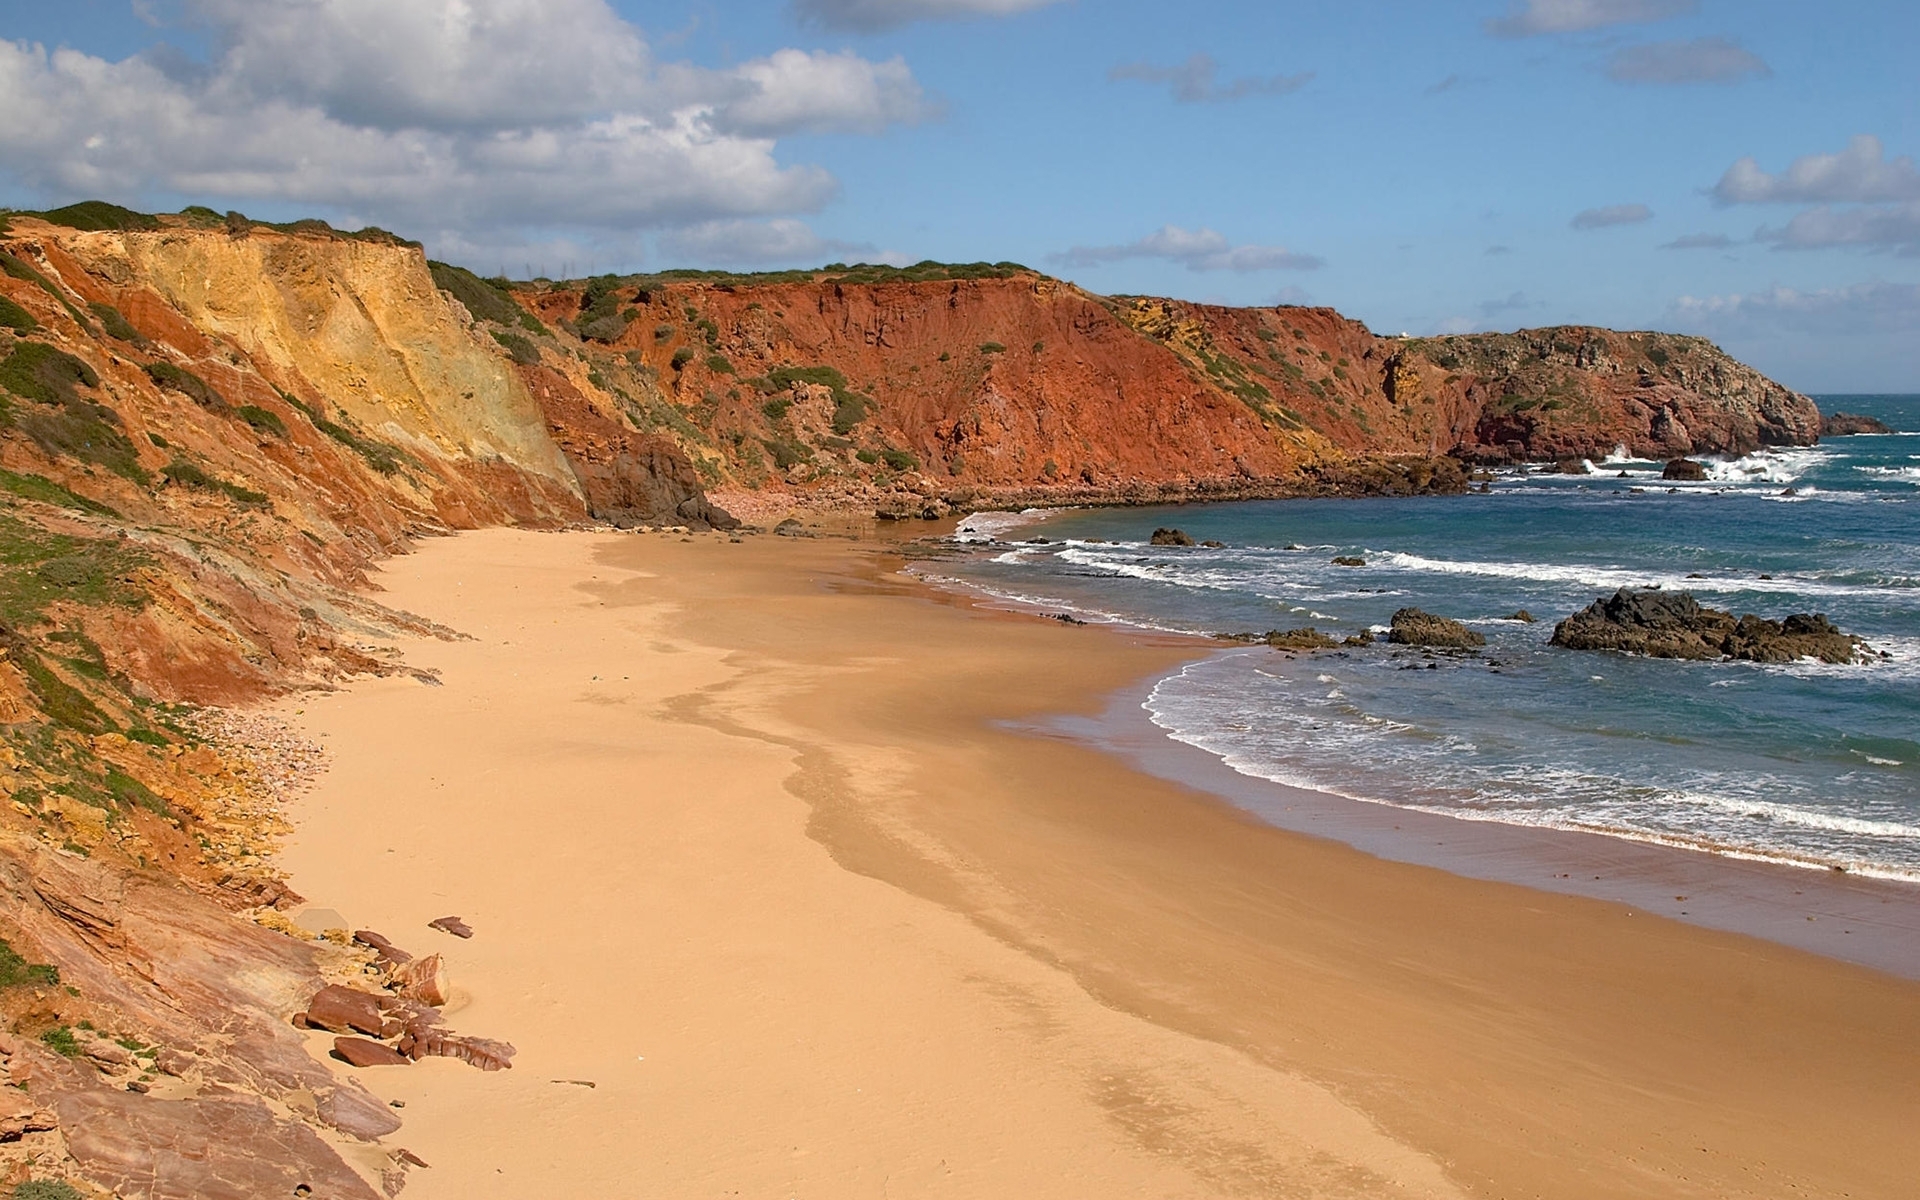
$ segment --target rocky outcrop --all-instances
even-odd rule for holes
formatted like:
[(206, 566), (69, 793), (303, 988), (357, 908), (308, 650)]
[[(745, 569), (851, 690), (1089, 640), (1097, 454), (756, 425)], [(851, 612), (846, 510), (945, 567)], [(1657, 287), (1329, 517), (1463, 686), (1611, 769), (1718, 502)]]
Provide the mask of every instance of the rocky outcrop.
[(1191, 547), (1196, 544), (1192, 537), (1178, 528), (1155, 528), (1149, 539), (1149, 545), (1158, 546)]
[(1727, 658), (1781, 664), (1807, 657), (1841, 665), (1866, 657), (1866, 642), (1833, 627), (1824, 615), (1795, 614), (1778, 621), (1703, 607), (1689, 594), (1646, 589), (1622, 589), (1611, 597), (1602, 599), (1557, 624), (1550, 644), (1576, 650), (1608, 650), (1656, 657), (1701, 660)]
[(1271, 631), (1265, 635), (1265, 642), (1272, 648), (1289, 651), (1309, 651), (1334, 648), (1339, 644), (1336, 640), (1312, 627), (1303, 627), (1285, 631)]
[(1822, 415), (1820, 433), (1822, 437), (1830, 437), (1860, 435), (1879, 435), (1890, 434), (1895, 431), (1879, 419), (1870, 416), (1837, 412)]
[(1670, 481), (1702, 481), (1708, 478), (1706, 466), (1702, 463), (1684, 458), (1674, 458), (1665, 463), (1662, 472), (1662, 479)]
[(1412, 606), (1395, 611), (1391, 618), (1388, 639), (1391, 644), (1443, 648), (1473, 648), (1486, 646), (1486, 637), (1455, 620), (1434, 615)]

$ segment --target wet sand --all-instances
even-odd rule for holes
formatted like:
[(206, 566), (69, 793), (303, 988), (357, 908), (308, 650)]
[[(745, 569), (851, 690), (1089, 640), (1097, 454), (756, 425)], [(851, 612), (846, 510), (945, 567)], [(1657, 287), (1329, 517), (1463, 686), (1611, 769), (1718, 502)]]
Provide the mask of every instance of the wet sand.
[[(450, 1024), (520, 1046), (514, 1071), (487, 1075), (450, 1060), (361, 1073), (376, 1093), (407, 1102), (402, 1143), (433, 1165), (413, 1173), (408, 1196), (636, 1195), (897, 1196), (1905, 1196), (1920, 1171), (1920, 984), (1747, 937), (1685, 925), (1622, 904), (1461, 877), (1264, 824), (1199, 788), (1152, 774), (1046, 722), (1099, 716), (1111, 698), (1193, 655), (1191, 643), (1000, 614), (900, 578), (885, 548), (845, 541), (490, 532), (431, 542), (386, 570), (384, 599), (471, 634), (473, 642), (406, 642), (408, 661), (441, 670), (444, 687), (387, 679), (286, 706), (336, 756), (333, 770), (299, 807), (286, 862), (303, 894), (414, 949), (446, 952), (457, 987)], [(424, 927), (454, 912), (478, 931), (459, 942)]]

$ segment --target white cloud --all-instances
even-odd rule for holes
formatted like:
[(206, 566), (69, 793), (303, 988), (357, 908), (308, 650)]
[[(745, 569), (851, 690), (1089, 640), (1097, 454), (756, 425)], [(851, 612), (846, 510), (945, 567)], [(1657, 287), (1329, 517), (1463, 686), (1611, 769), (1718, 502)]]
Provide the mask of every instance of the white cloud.
[(1693, 11), (1697, 6), (1697, 0), (1517, 0), (1506, 16), (1486, 21), (1486, 29), (1497, 36), (1520, 37), (1579, 32), (1616, 25), (1657, 22)]
[(1793, 161), (1785, 170), (1777, 174), (1766, 173), (1752, 156), (1741, 159), (1728, 168), (1711, 192), (1720, 204), (1761, 203), (1869, 203), (1920, 199), (1920, 173), (1911, 157), (1904, 156), (1887, 161), (1881, 141), (1872, 135), (1856, 135), (1839, 153), (1806, 155)]
[(1586, 210), (1575, 215), (1570, 224), (1574, 229), (1587, 230), (1640, 223), (1650, 220), (1654, 214), (1647, 205), (1636, 203), (1605, 206)]
[(1699, 233), (1684, 235), (1668, 243), (1662, 244), (1660, 248), (1673, 250), (1718, 249), (1730, 248), (1735, 244), (1733, 240), (1722, 234)]
[(915, 123), (928, 115), (928, 105), (908, 66), (899, 56), (877, 64), (846, 51), (835, 54), (783, 49), (764, 59), (744, 64), (734, 72), (754, 89), (725, 106), (716, 123), (730, 131), (771, 136), (794, 132), (846, 131), (876, 133), (894, 123)]
[(939, 20), (989, 16), (1007, 16), (1061, 2), (1057, 0), (792, 0), (792, 10), (804, 22), (839, 31), (872, 32), (898, 27), (918, 20)]
[(217, 49), (210, 63), (193, 65), (172, 51), (116, 60), (0, 40), (0, 172), (53, 200), (99, 196), (129, 201), (157, 192), (220, 203), (274, 202), (339, 209), (412, 231), (439, 231), (474, 245), (511, 243), (499, 230), (512, 225), (618, 231), (710, 220), (812, 211), (834, 196), (838, 185), (820, 167), (782, 165), (774, 155), (778, 136), (829, 129), (868, 132), (926, 116), (925, 100), (905, 63), (789, 50), (723, 70), (654, 62), (643, 37), (600, 0), (192, 0)]
[(1755, 234), (1756, 240), (1772, 244), (1777, 249), (1813, 249), (1854, 246), (1894, 250), (1902, 256), (1920, 256), (1920, 201), (1901, 204), (1837, 209), (1825, 206), (1805, 210), (1795, 215), (1780, 229), (1764, 227)]
[(784, 218), (766, 221), (736, 220), (706, 222), (662, 235), (659, 242), (664, 256), (683, 261), (724, 264), (823, 263), (833, 257), (873, 253), (872, 244), (845, 242), (821, 237), (802, 221)]
[(1605, 73), (1616, 82), (1663, 84), (1707, 83), (1731, 83), (1750, 77), (1764, 77), (1771, 74), (1770, 67), (1755, 54), (1724, 38), (1707, 37), (1697, 39), (1649, 43), (1625, 47), (1615, 52), (1608, 60)]
[(1155, 258), (1178, 263), (1195, 272), (1226, 270), (1241, 272), (1280, 269), (1313, 270), (1325, 265), (1323, 259), (1273, 246), (1231, 245), (1224, 236), (1206, 227), (1192, 232), (1170, 224), (1134, 242), (1122, 245), (1076, 247), (1050, 257), (1055, 261), (1071, 267), (1093, 267), (1130, 259)]
[(1241, 77), (1223, 85), (1217, 82), (1218, 64), (1209, 54), (1196, 53), (1180, 64), (1164, 68), (1145, 63), (1124, 64), (1110, 69), (1108, 77), (1110, 81), (1128, 80), (1169, 84), (1175, 101), (1183, 103), (1232, 101), (1258, 95), (1284, 95), (1298, 90), (1314, 79), (1314, 72), (1262, 77)]

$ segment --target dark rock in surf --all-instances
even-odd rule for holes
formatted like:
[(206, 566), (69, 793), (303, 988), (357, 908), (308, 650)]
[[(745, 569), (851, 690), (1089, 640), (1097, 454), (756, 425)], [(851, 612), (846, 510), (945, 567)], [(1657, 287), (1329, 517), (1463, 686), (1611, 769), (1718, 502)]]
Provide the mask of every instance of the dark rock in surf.
[(1454, 620), (1428, 613), (1418, 608), (1408, 607), (1395, 612), (1390, 621), (1389, 642), (1400, 645), (1452, 648), (1472, 648), (1486, 645), (1486, 637)]
[(1864, 415), (1836, 412), (1823, 415), (1819, 435), (1826, 437), (1861, 435), (1883, 435), (1895, 432), (1892, 428), (1875, 418)]
[(1605, 650), (1663, 658), (1702, 660), (1725, 658), (1781, 664), (1808, 657), (1835, 664), (1855, 662), (1868, 653), (1865, 641), (1835, 628), (1823, 614), (1795, 614), (1777, 622), (1749, 614), (1737, 618), (1731, 613), (1702, 606), (1688, 592), (1669, 593), (1652, 589), (1621, 589), (1612, 597), (1601, 599), (1557, 624), (1550, 644), (1570, 649)]
[(1176, 528), (1156, 528), (1151, 535), (1150, 544), (1156, 546), (1171, 546), (1190, 547), (1195, 545), (1195, 541), (1191, 536)]
[(1699, 462), (1683, 458), (1677, 458), (1667, 462), (1662, 472), (1662, 479), (1672, 481), (1703, 481), (1708, 477), (1705, 465)]
[(1338, 644), (1335, 639), (1310, 626), (1284, 631), (1270, 631), (1265, 638), (1268, 645), (1276, 649), (1294, 651), (1308, 651), (1334, 648)]

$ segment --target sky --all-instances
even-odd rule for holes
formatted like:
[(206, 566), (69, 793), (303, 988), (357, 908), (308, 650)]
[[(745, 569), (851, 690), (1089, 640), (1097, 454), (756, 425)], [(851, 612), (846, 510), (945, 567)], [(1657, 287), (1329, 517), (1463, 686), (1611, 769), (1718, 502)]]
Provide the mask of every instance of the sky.
[(424, 241), (433, 256), (517, 277), (693, 266), (762, 269), (833, 262), (1016, 261), (1108, 294), (1148, 293), (1230, 304), (1327, 304), (1383, 333), (1429, 334), (1579, 323), (1703, 334), (1792, 387), (1815, 393), (1920, 390), (1920, 4), (1860, 0), (1223, 0), (694, 0), (0, 0), (0, 205), (34, 209), (97, 197), (156, 212), (198, 203), (274, 221), (319, 215), (346, 229), (372, 223)]

